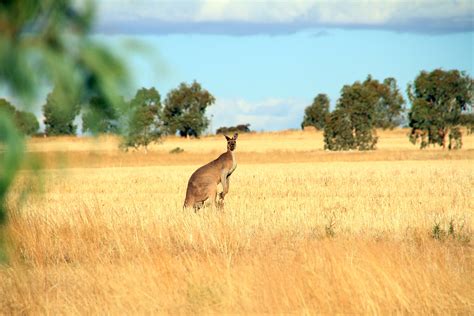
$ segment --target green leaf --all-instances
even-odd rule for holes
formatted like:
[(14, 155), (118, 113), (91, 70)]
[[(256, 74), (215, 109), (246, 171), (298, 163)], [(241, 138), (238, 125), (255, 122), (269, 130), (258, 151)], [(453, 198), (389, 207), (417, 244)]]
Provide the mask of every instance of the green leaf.
[(0, 109), (0, 224), (6, 220), (6, 199), (9, 188), (14, 179), (23, 157), (24, 147), (23, 138), (17, 130), (13, 122), (12, 116), (7, 112)]

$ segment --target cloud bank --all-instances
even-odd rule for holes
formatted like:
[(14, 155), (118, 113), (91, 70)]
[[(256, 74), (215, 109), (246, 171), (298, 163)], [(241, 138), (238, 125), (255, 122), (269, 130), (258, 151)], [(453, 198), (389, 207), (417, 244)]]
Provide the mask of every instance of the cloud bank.
[(291, 128), (299, 128), (302, 120), (304, 109), (308, 104), (304, 100), (289, 99), (268, 98), (260, 101), (252, 102), (242, 99), (225, 99), (217, 98), (216, 103), (210, 107), (207, 113), (207, 117), (212, 118), (211, 127), (213, 133), (216, 129), (223, 126), (234, 126), (240, 124), (250, 124), (250, 129), (258, 131), (265, 130), (279, 130)]
[(98, 22), (96, 26), (96, 32), (111, 34), (198, 34), (247, 35), (264, 34), (271, 35), (288, 34), (317, 28), (378, 29), (405, 32), (428, 33), (445, 33), (474, 31), (474, 2), (470, 0), (359, 0), (294, 0), (290, 1), (268, 0), (253, 1), (247, 0), (159, 0), (155, 1), (135, 0), (102, 0), (97, 2), (98, 8)]

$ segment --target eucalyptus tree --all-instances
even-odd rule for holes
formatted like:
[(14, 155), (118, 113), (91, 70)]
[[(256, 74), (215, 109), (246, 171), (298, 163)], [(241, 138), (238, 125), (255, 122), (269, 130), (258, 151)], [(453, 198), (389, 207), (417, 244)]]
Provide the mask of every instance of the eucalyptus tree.
[(36, 117), (33, 113), (19, 110), (8, 101), (2, 97), (0, 100), (0, 110), (4, 112), (4, 115), (8, 116), (12, 118), (16, 127), (22, 134), (27, 135), (32, 135), (38, 132), (39, 128), (39, 123)]
[(305, 112), (303, 120), (301, 127), (303, 128), (307, 126), (312, 126), (319, 130), (323, 130), (324, 128), (327, 116), (329, 113), (330, 100), (326, 94), (318, 94), (314, 99), (311, 105), (305, 108)]
[(440, 69), (436, 69), (430, 72), (421, 71), (412, 84), (410, 83), (407, 88), (407, 93), (412, 105), (409, 115), (409, 125), (411, 128), (411, 132), (409, 136), (410, 141), (415, 144), (420, 140), (420, 147), (424, 148), (430, 145), (438, 145), (445, 148), (448, 140), (448, 149), (456, 149), (462, 147), (462, 136), (460, 127), (463, 122), (462, 117), (463, 112), (471, 108), (473, 103), (473, 80), (467, 73), (456, 70), (451, 70), (447, 71)]
[(393, 128), (399, 125), (403, 114), (405, 101), (399, 90), (395, 79), (390, 77), (381, 82), (373, 78), (369, 75), (364, 82), (357, 81), (350, 85), (345, 85), (341, 90), (341, 95), (337, 102), (335, 111), (326, 115), (326, 120), (324, 130), (324, 134), (325, 148), (331, 150), (347, 150), (351, 149), (366, 150), (374, 150), (379, 137), (376, 136), (376, 128)]
[(143, 145), (146, 154), (148, 150), (148, 145), (159, 140), (163, 133), (163, 125), (161, 119), (162, 114), (161, 97), (158, 91), (153, 87), (148, 89), (144, 88), (138, 90), (135, 96), (129, 103), (129, 113), (126, 113), (127, 122), (124, 128), (124, 140), (121, 146), (125, 149), (132, 147), (137, 149)]
[(181, 83), (178, 88), (172, 90), (168, 93), (164, 102), (163, 117), (164, 126), (169, 134), (176, 134), (177, 131), (181, 137), (186, 137), (191, 136), (198, 137), (205, 131), (209, 124), (209, 120), (205, 114), (207, 108), (215, 102), (214, 96), (208, 91), (200, 86), (202, 85), (195, 81), (191, 84)]
[[(94, 96), (84, 105), (84, 108), (82, 114), (82, 128), (84, 133), (101, 134), (117, 134), (120, 130), (120, 112), (117, 110), (125, 107), (121, 106), (110, 104), (107, 100), (102, 97)], [(118, 100), (121, 104), (125, 103), (123, 99)]]

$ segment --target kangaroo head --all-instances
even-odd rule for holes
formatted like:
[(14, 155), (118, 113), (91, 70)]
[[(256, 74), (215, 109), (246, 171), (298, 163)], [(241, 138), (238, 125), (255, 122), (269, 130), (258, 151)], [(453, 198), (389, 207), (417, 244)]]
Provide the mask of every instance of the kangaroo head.
[(232, 151), (235, 150), (236, 146), (236, 142), (238, 135), (238, 133), (235, 133), (233, 137), (231, 138), (225, 135), (224, 135), (227, 141), (227, 146), (228, 150)]

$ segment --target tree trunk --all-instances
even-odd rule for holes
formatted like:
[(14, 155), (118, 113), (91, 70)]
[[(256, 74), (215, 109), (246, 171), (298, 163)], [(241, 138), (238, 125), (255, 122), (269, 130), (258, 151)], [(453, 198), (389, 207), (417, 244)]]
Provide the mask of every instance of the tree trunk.
[(442, 145), (443, 151), (446, 147), (446, 138), (447, 130), (445, 129), (439, 129), (438, 132), (439, 137), (442, 139)]

